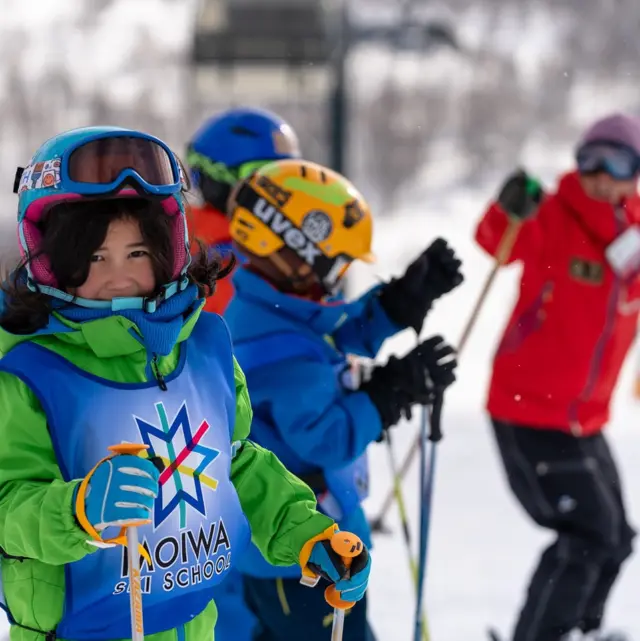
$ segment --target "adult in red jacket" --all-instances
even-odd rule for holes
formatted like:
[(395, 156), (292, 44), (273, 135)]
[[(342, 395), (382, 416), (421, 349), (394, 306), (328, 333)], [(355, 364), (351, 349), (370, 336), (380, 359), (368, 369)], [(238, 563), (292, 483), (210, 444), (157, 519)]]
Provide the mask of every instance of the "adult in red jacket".
[(519, 297), (495, 356), (487, 406), (510, 487), (526, 511), (539, 525), (555, 530), (559, 536), (543, 554), (534, 574), (513, 637), (514, 641), (557, 641), (576, 629), (595, 639), (606, 639), (599, 633), (606, 599), (624, 561), (631, 553), (634, 532), (627, 522), (618, 473), (602, 431), (609, 416), (609, 404), (624, 360), (634, 339), (640, 306), (640, 208), (637, 197), (637, 181), (640, 174), (640, 120), (617, 114), (597, 122), (587, 131), (577, 149), (577, 170), (561, 177), (556, 193), (544, 196), (538, 183), (521, 170), (509, 178), (477, 227), (476, 241), (494, 257), (503, 252), (512, 231), (519, 231), (506, 261), (523, 263)]
[[(187, 161), (193, 182), (200, 192), (204, 204), (200, 207), (191, 207), (190, 228), (192, 236), (226, 257), (233, 255), (226, 211), (229, 197), (234, 186), (258, 168), (272, 161), (300, 157), (298, 138), (290, 125), (278, 116), (266, 110), (256, 108), (240, 107), (227, 110), (210, 117), (197, 131), (188, 145)], [(230, 277), (217, 282), (215, 294), (208, 298), (204, 310), (222, 314), (233, 296), (234, 290)], [(243, 257), (235, 256), (241, 261)]]

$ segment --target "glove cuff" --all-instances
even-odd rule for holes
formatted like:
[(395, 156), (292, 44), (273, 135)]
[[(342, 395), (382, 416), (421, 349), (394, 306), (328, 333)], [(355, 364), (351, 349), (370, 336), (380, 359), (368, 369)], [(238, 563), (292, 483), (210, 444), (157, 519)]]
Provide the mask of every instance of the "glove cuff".
[(381, 372), (382, 376), (376, 377), (374, 372), (372, 378), (361, 385), (358, 391), (364, 392), (374, 406), (380, 417), (383, 430), (380, 436), (381, 439), (385, 431), (398, 422), (399, 418), (399, 412), (394, 410), (395, 403), (394, 394), (390, 384), (386, 384), (383, 380), (385, 372)]
[(86, 514), (86, 499), (90, 481), (97, 469), (101, 464), (114, 457), (114, 455), (109, 455), (98, 462), (82, 480), (75, 493), (75, 514), (77, 521), (84, 531), (91, 536), (94, 541), (104, 541), (89, 520)]
[(305, 542), (301, 549), (299, 556), (299, 564), (302, 570), (302, 577), (301, 582), (307, 585), (316, 585), (320, 577), (308, 568), (308, 564), (314, 545), (320, 541), (330, 540), (335, 533), (339, 531), (339, 526), (335, 523), (323, 531)]

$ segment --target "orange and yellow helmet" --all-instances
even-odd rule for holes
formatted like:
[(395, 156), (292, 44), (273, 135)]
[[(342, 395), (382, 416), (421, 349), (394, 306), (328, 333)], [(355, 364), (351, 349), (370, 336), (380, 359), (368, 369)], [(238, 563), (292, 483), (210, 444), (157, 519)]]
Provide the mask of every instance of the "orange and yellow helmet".
[(375, 258), (371, 251), (372, 233), (372, 218), (368, 204), (356, 188), (343, 176), (316, 163), (296, 159), (272, 162), (260, 168), (242, 183), (231, 197), (229, 211), (231, 236), (242, 253), (275, 260), (281, 250), (291, 249), (315, 275), (328, 292), (333, 291), (353, 260), (374, 262)]

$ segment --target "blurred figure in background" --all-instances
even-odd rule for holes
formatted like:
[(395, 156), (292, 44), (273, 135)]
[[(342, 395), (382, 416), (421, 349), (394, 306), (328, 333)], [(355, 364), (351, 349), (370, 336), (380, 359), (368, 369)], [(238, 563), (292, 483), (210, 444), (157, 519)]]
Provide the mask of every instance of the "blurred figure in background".
[[(298, 138), (290, 125), (272, 112), (256, 108), (243, 107), (229, 109), (212, 116), (196, 132), (188, 145), (187, 162), (193, 184), (197, 187), (204, 203), (200, 206), (191, 208), (190, 229), (192, 237), (200, 240), (227, 260), (232, 252), (227, 207), (229, 196), (237, 183), (262, 166), (277, 159), (298, 158), (300, 154)], [(253, 614), (244, 604), (241, 575), (233, 569), (226, 580), (214, 590), (219, 613), (215, 636), (222, 641), (249, 641), (255, 622)], [(223, 314), (234, 293), (233, 281), (229, 277), (219, 281), (214, 295), (208, 299), (204, 310)], [(240, 262), (243, 258), (236, 251), (236, 257)]]
[[(222, 254), (223, 259), (231, 254), (231, 240), (226, 212), (227, 201), (235, 184), (263, 165), (274, 160), (300, 157), (298, 138), (289, 124), (271, 112), (255, 108), (233, 108), (213, 116), (202, 125), (194, 135), (188, 146), (187, 159), (192, 181), (201, 193), (204, 203), (201, 207), (192, 207), (192, 217), (190, 223), (192, 236), (199, 239)], [(220, 280), (215, 295), (206, 302), (205, 310), (222, 314), (234, 293), (231, 278)]]
[(545, 550), (534, 573), (513, 637), (514, 641), (556, 641), (567, 638), (609, 640), (615, 638), (600, 631), (606, 601), (622, 565), (631, 554), (634, 531), (628, 523), (617, 467), (602, 431), (609, 418), (609, 405), (622, 365), (635, 337), (640, 305), (640, 209), (637, 196), (637, 181), (640, 174), (640, 120), (617, 114), (596, 122), (584, 135), (576, 151), (577, 169), (561, 177), (556, 193), (544, 195), (539, 183), (522, 171), (511, 176), (478, 225), (475, 239), (490, 254), (498, 256), (507, 230), (519, 232), (506, 262), (520, 261), (523, 265), (519, 296), (495, 356), (487, 406), (510, 487), (525, 510), (538, 525), (557, 531), (557, 539)]

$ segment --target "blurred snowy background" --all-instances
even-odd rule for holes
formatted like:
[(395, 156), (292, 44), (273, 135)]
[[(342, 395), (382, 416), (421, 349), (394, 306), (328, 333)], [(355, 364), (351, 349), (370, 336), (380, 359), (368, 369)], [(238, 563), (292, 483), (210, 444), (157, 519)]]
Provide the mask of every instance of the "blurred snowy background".
[[(408, 24), (397, 39), (352, 42), (346, 69), (350, 103), (347, 129), (349, 174), (379, 206), (380, 216), (391, 212), (396, 206), (463, 185), (480, 185), (496, 179), (521, 159), (549, 178), (569, 161), (570, 146), (584, 123), (611, 109), (640, 110), (640, 4), (635, 0), (346, 0), (325, 0), (328, 6), (347, 1), (353, 32)], [(329, 111), (323, 103), (331, 79), (310, 64), (301, 69), (261, 68), (217, 70), (192, 64), (195, 32), (205, 25), (224, 25), (226, 3), (238, 10), (256, 0), (68, 0), (35, 4), (18, 0), (0, 0), (0, 183), (10, 189), (17, 161), (25, 162), (41, 140), (61, 129), (85, 124), (114, 123), (146, 129), (181, 149), (203, 115), (225, 106), (249, 101), (271, 106), (286, 115), (301, 133), (309, 157), (326, 161)], [(319, 3), (323, 0), (259, 0), (262, 9)], [(5, 188), (0, 194), (2, 208), (10, 210), (12, 201)], [(435, 27), (424, 38), (422, 25)]]
[[(551, 186), (558, 171), (570, 167), (572, 148), (579, 132), (590, 120), (616, 109), (640, 114), (640, 3), (634, 0), (349, 0), (352, 34), (387, 32), (400, 25), (399, 36), (353, 40), (345, 67), (349, 102), (345, 128), (345, 171), (373, 203), (377, 220), (375, 248), (381, 259), (375, 270), (355, 266), (349, 288), (355, 292), (398, 271), (436, 235), (444, 235), (464, 257), (466, 284), (437, 306), (424, 332), (442, 332), (455, 343), (491, 264), (471, 242), (474, 222), (504, 175), (522, 162)], [(247, 103), (271, 107), (291, 120), (310, 159), (331, 161), (331, 71), (322, 65), (226, 67), (193, 64), (194, 38), (204, 27), (229, 23), (223, 0), (78, 0), (48, 1), (0, 0), (0, 246), (13, 247), (15, 203), (11, 190), (16, 166), (25, 164), (42, 140), (65, 128), (96, 123), (138, 127), (165, 139), (180, 153), (203, 116), (227, 106)], [(459, 382), (448, 396), (436, 488), (427, 594), (433, 641), (465, 641), (483, 637), (487, 623), (509, 630), (537, 550), (548, 536), (527, 523), (505, 488), (482, 409), (492, 350), (512, 297), (517, 268), (510, 268), (500, 279), (460, 365)], [(397, 522), (394, 537), (378, 539), (371, 598), (373, 621), (381, 640), (409, 639), (413, 597)], [(629, 361), (619, 389), (611, 429), (614, 448), (620, 457), (633, 521), (640, 524), (640, 414), (631, 393), (635, 362)], [(611, 623), (640, 637), (636, 600), (640, 585), (640, 558), (633, 557), (611, 602)], [(367, 506), (373, 513), (389, 482), (385, 450), (373, 447), (373, 494)], [(256, 0), (262, 10), (314, 4), (316, 0)], [(413, 339), (405, 334), (389, 344), (385, 352), (406, 350)], [(406, 485), (415, 517), (417, 477), (412, 473)], [(414, 426), (398, 428), (398, 445), (406, 445), (413, 438)], [(231, 8), (246, 8), (252, 0), (230, 0)]]

